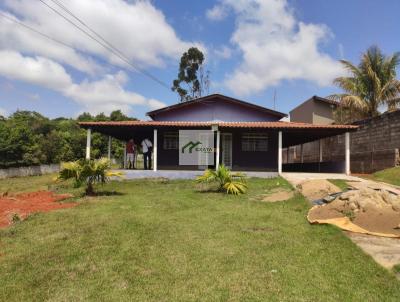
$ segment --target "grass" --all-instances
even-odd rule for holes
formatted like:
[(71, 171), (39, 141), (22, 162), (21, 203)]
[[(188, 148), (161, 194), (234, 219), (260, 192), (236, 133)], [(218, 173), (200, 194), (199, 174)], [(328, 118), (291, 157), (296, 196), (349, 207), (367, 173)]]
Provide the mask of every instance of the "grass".
[(346, 180), (340, 179), (329, 179), (327, 180), (333, 184), (333, 185), (337, 186), (340, 190), (344, 191), (345, 190), (349, 187)]
[[(122, 195), (79, 199), (80, 205), (73, 208), (35, 215), (9, 228), (0, 230), (0, 301), (245, 301), (400, 301), (400, 286), (394, 274), (376, 264), (337, 229), (331, 226), (312, 226), (304, 219), (308, 209), (308, 203), (299, 194), (287, 202), (265, 203), (257, 201), (259, 195), (278, 186), (290, 188), (284, 180), (279, 178), (269, 180), (250, 179), (248, 194), (239, 197), (210, 192), (196, 192), (192, 181), (171, 181), (143, 180), (109, 183), (102, 190), (117, 191)], [(0, 188), (5, 186), (0, 180)], [(35, 180), (41, 186), (41, 181)]]
[(54, 174), (46, 174), (48, 175), (39, 176), (21, 177), (1, 179), (0, 182), (0, 192), (26, 192), (34, 190), (48, 190), (52, 184), (52, 180), (58, 175)]
[(392, 167), (394, 168), (390, 168), (373, 173), (369, 178), (373, 180), (381, 181), (384, 182), (395, 185), (400, 186), (400, 167)]
[(400, 264), (396, 264), (398, 265), (394, 265), (392, 269), (394, 273), (399, 274), (400, 274)]

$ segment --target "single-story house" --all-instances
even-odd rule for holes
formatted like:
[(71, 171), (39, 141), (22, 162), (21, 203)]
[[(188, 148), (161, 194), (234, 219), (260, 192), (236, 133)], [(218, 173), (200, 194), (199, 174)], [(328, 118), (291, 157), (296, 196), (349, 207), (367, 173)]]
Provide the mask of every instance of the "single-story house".
[(145, 137), (153, 142), (153, 170), (195, 170), (218, 167), (221, 163), (233, 170), (240, 171), (264, 171), (281, 173), (283, 169), (282, 158), (282, 148), (341, 134), (346, 134), (346, 141), (344, 153), (346, 153), (346, 169), (342, 172), (350, 173), (349, 132), (356, 130), (358, 126), (350, 125), (321, 125), (305, 123), (279, 121), (286, 116), (286, 114), (244, 101), (219, 94), (214, 94), (155, 110), (147, 113), (151, 120), (145, 121), (89, 122), (81, 122), (80, 126), (87, 129), (87, 158), (90, 158), (90, 144), (92, 131), (98, 132), (120, 140), (126, 141), (133, 138), (138, 145)]

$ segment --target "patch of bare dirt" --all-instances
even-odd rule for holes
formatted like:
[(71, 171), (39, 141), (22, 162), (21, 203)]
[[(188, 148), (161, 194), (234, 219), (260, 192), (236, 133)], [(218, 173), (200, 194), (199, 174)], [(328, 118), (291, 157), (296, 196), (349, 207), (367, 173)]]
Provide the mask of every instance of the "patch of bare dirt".
[(275, 188), (268, 193), (267, 194), (263, 194), (262, 197), (261, 201), (266, 202), (275, 202), (284, 201), (293, 198), (294, 194), (293, 191), (279, 188)]
[(59, 201), (72, 197), (70, 194), (55, 194), (49, 191), (38, 191), (36, 192), (24, 193), (13, 195), (6, 195), (0, 196), (0, 227), (5, 227), (11, 224), (13, 215), (17, 214), (20, 219), (24, 219), (32, 213), (39, 212), (45, 212), (53, 210), (72, 207), (78, 204), (74, 203), (60, 203)]
[(305, 196), (308, 200), (313, 201), (319, 199), (321, 199), (330, 194), (341, 192), (341, 190), (336, 186), (327, 180), (323, 179), (313, 179), (315, 180), (310, 180), (300, 183), (297, 187), (304, 197)]

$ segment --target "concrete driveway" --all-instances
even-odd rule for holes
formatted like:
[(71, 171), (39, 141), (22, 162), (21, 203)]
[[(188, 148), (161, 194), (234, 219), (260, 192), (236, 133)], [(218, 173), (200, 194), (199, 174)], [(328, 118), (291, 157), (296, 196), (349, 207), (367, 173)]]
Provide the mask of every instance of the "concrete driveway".
[(283, 179), (284, 178), (295, 187), (301, 183), (308, 180), (323, 179), (341, 179), (351, 181), (363, 181), (365, 180), (358, 177), (353, 176), (349, 176), (345, 174), (335, 173), (311, 173), (291, 172), (286, 172), (282, 173), (282, 175)]

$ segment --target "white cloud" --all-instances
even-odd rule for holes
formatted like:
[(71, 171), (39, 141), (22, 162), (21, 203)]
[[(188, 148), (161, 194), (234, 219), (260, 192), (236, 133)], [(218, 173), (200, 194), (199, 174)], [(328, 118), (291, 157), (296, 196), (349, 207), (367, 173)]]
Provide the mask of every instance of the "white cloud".
[(155, 99), (150, 99), (148, 103), (149, 103), (149, 106), (151, 110), (154, 110), (162, 108), (167, 106), (166, 104), (162, 102)]
[[(194, 44), (180, 39), (176, 34), (174, 30), (167, 22), (162, 12), (154, 7), (149, 1), (136, 1), (131, 3), (121, 0), (94, 0), (90, 1), (70, 0), (64, 4), (88, 25), (99, 33), (127, 56), (131, 61), (140, 66), (163, 66), (165, 59), (177, 59), (188, 48)], [(76, 51), (74, 52), (62, 46), (56, 45), (52, 42), (47, 42), (43, 45), (43, 38), (35, 36), (31, 33), (23, 33), (15, 29), (3, 28), (0, 32), (3, 36), (12, 36), (12, 44), (3, 45), (18, 50), (30, 50), (68, 64), (79, 69), (79, 61), (86, 61), (86, 70), (94, 69), (93, 63), (79, 53), (99, 56), (116, 64), (125, 65), (121, 60), (99, 45), (52, 11), (37, 1), (25, 0), (6, 0), (6, 7), (20, 16), (22, 20), (33, 27), (74, 47)], [(52, 1), (47, 3), (60, 10)], [(2, 44), (6, 42), (4, 37)]]
[(0, 57), (2, 58), (0, 61), (0, 74), (1, 74), (10, 79), (15, 79), (24, 81), (55, 90), (60, 90), (69, 85), (71, 85), (72, 81), (71, 77), (67, 74), (64, 68), (59, 64), (49, 59), (41, 57), (24, 57), (19, 53), (14, 51), (0, 50)]
[(90, 81), (86, 79), (79, 83), (74, 83), (71, 77), (60, 64), (49, 59), (38, 57), (23, 56), (17, 52), (13, 51), (0, 51), (0, 75), (10, 79), (20, 80), (40, 85), (61, 93), (65, 96), (74, 100), (85, 108), (85, 110), (95, 113), (103, 112), (108, 113), (114, 110), (120, 109), (126, 113), (132, 112), (132, 106), (141, 105), (153, 108), (156, 103), (163, 104), (155, 99), (148, 99), (141, 95), (131, 91), (126, 90), (124, 87), (128, 79), (126, 74), (122, 71), (112, 74), (108, 74), (99, 80), (95, 81)]
[[(20, 26), (9, 20), (4, 18), (0, 18), (0, 48), (4, 49), (20, 51), (27, 53), (32, 53), (59, 61), (59, 62), (69, 65), (80, 71), (93, 74), (103, 69), (89, 57), (82, 55), (72, 48), (63, 45), (48, 39), (27, 29)], [(33, 22), (28, 20), (24, 20), (25, 23), (34, 28), (38, 26)], [(2, 13), (7, 15), (12, 19), (20, 21), (18, 18), (4, 11)]]
[(227, 77), (225, 84), (238, 95), (246, 95), (262, 91), (271, 86), (279, 84), (283, 80), (308, 80), (322, 86), (330, 85), (333, 78), (343, 73), (339, 63), (319, 49), (320, 44), (331, 36), (329, 29), (324, 25), (308, 24), (296, 20), (292, 11), (285, 0), (221, 0), (219, 5), (230, 8), (236, 13), (236, 27), (230, 41), (239, 48), (243, 55), (242, 61), (232, 74)]
[[(164, 106), (162, 102), (147, 98), (125, 88), (128, 78), (126, 74), (109, 67), (106, 62), (126, 68), (128, 65), (99, 45), (38, 1), (24, 0), (5, 0), (0, 12), (56, 39), (70, 46), (61, 45), (23, 28), (8, 20), (0, 17), (0, 54), (3, 58), (0, 62), (0, 74), (11, 80), (21, 80), (54, 90), (75, 101), (87, 110), (99, 112), (120, 109), (128, 113), (137, 105), (146, 106), (152, 109)], [(87, 1), (71, 0), (63, 3), (71, 11), (120, 50), (137, 66), (144, 69), (150, 66), (162, 67), (172, 60), (176, 62), (184, 51), (194, 45), (206, 52), (205, 47), (199, 43), (181, 40), (166, 20), (165, 16), (150, 1), (98, 0)], [(76, 74), (68, 71), (67, 66), (90, 76), (82, 81), (76, 81)], [(52, 1), (46, 1), (50, 5), (61, 11)]]
[(86, 80), (78, 84), (74, 84), (64, 90), (64, 94), (70, 97), (85, 107), (91, 112), (97, 113), (102, 112), (110, 112), (114, 110), (120, 109), (124, 112), (131, 112), (131, 105), (147, 105), (148, 101), (145, 97), (136, 93), (125, 90), (123, 86), (126, 82), (126, 77), (125, 73), (120, 71), (119, 73), (112, 75), (107, 75), (101, 80), (91, 82)]
[(227, 15), (227, 7), (223, 5), (216, 5), (210, 9), (206, 11), (206, 17), (211, 20), (215, 21), (219, 21), (224, 19)]
[(232, 51), (229, 47), (225, 46), (222, 46), (222, 47), (214, 49), (214, 54), (219, 58), (225, 59), (229, 59), (232, 55)]

